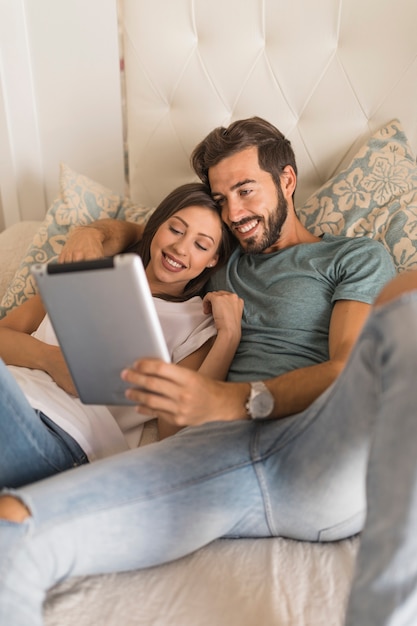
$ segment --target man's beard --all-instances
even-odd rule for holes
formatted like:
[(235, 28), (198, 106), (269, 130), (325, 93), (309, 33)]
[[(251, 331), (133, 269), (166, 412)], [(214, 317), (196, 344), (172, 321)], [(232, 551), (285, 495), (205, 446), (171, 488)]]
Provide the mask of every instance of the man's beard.
[(269, 217), (265, 226), (263, 235), (260, 241), (254, 237), (250, 237), (240, 244), (245, 252), (251, 254), (259, 254), (277, 244), (280, 238), (282, 227), (287, 217), (288, 211), (288, 203), (283, 194), (280, 185), (278, 188), (278, 201), (276, 209)]

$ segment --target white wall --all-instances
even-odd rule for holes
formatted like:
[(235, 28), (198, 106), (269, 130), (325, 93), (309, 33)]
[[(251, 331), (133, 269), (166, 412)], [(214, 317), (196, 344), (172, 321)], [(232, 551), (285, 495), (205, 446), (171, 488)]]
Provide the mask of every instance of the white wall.
[(41, 219), (58, 190), (59, 161), (64, 161), (77, 170), (121, 193), (124, 189), (123, 142), (117, 18), (117, 0), (0, 0), (0, 206), (3, 210), (0, 219), (0, 229), (22, 219)]

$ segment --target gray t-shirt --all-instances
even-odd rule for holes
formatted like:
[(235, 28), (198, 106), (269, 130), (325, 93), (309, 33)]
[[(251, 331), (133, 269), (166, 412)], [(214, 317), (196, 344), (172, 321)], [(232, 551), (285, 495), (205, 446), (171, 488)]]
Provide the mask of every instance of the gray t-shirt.
[(390, 255), (380, 243), (365, 237), (351, 238), (325, 234), (320, 242), (296, 245), (270, 254), (245, 254), (239, 249), (233, 253), (227, 265), (214, 275), (210, 281), (209, 290), (222, 289), (235, 292), (244, 299), (244, 311), (242, 321), (242, 337), (227, 378), (234, 381), (265, 379), (299, 368), (320, 363), (328, 360), (328, 341), (329, 325), (334, 302), (341, 299), (372, 303), (384, 284), (396, 274)]

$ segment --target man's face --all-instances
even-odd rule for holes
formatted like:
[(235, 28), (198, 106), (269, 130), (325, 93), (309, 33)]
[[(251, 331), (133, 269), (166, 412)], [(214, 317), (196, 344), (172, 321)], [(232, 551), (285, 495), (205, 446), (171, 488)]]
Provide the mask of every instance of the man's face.
[(244, 250), (249, 253), (266, 253), (275, 250), (280, 237), (282, 227), (287, 217), (288, 205), (281, 188), (277, 189), (271, 174), (261, 169), (258, 162), (258, 151), (256, 146), (245, 149), (223, 160), (209, 169), (209, 181), (213, 197), (221, 207), (223, 220), (228, 226)]

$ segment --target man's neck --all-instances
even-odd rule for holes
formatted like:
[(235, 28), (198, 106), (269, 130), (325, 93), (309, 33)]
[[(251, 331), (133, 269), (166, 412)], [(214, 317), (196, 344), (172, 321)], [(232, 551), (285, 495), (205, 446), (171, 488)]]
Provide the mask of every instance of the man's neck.
[(306, 229), (295, 215), (289, 212), (287, 219), (283, 227), (279, 238), (276, 243), (264, 250), (263, 253), (267, 254), (297, 245), (306, 244), (321, 242), (321, 238), (314, 235)]

